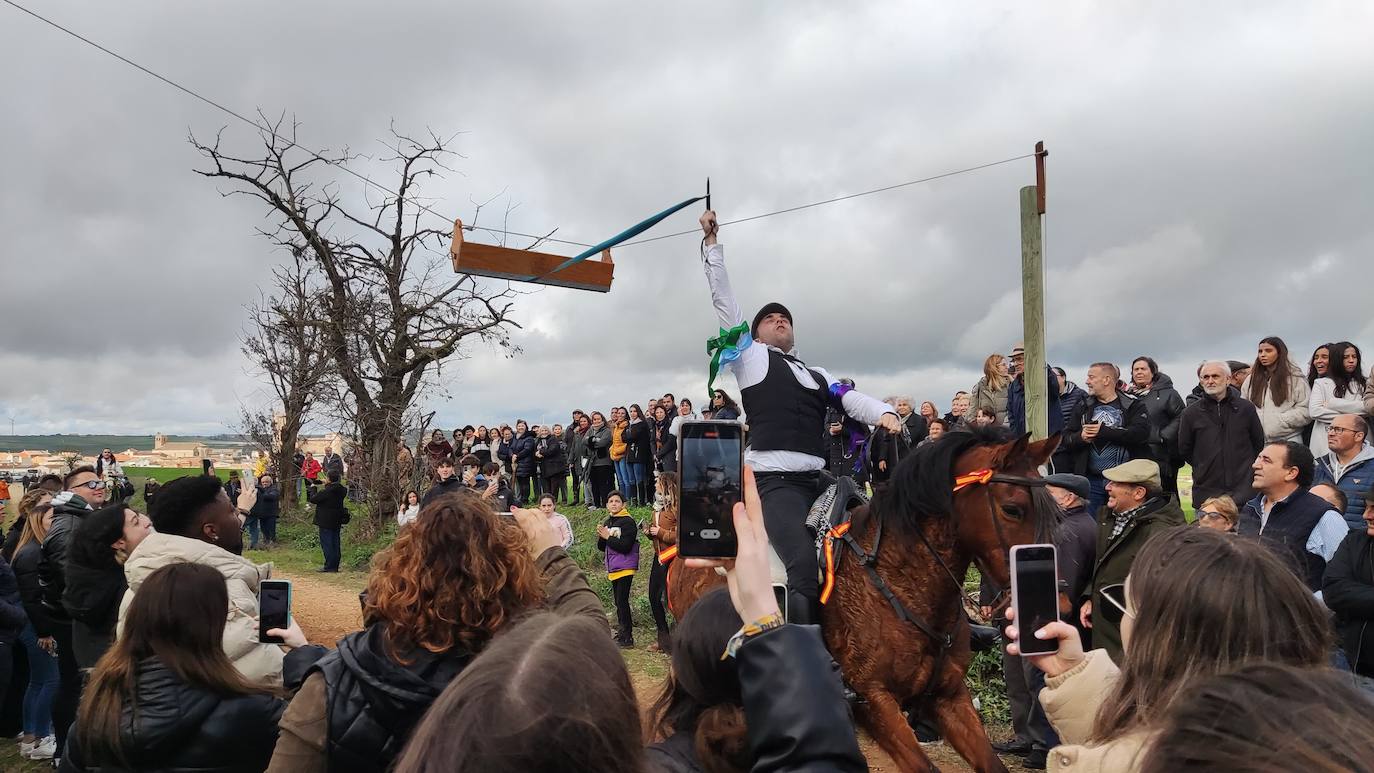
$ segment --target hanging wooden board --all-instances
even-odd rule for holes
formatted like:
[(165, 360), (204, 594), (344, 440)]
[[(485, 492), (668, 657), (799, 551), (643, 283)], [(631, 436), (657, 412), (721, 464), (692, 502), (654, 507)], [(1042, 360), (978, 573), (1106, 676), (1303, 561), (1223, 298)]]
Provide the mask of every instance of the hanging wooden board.
[(450, 252), (455, 272), (513, 281), (528, 282), (607, 293), (612, 283), (614, 266), (609, 249), (601, 251), (599, 260), (583, 260), (552, 274), (548, 274), (568, 259), (564, 256), (546, 253), (468, 242), (463, 239), (463, 226), (461, 220), (455, 220)]

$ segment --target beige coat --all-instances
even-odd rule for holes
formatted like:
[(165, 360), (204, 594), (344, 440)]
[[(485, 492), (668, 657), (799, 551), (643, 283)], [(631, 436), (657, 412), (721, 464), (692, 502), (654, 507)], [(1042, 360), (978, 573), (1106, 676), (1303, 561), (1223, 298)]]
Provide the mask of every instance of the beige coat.
[(1105, 743), (1093, 745), (1088, 744), (1097, 713), (1119, 676), (1119, 670), (1104, 650), (1091, 650), (1081, 664), (1060, 675), (1046, 678), (1046, 684), (1039, 697), (1046, 715), (1061, 739), (1061, 744), (1048, 754), (1048, 770), (1066, 773), (1117, 773), (1139, 769), (1149, 736), (1144, 732), (1130, 733)]
[[(1311, 423), (1309, 404), (1310, 389), (1308, 383), (1296, 366), (1290, 365), (1290, 380), (1288, 400), (1281, 405), (1275, 405), (1272, 401), (1272, 394), (1266, 389), (1261, 404), (1256, 404), (1265, 434), (1266, 442), (1283, 442), (1289, 440), (1301, 440), (1302, 429)], [(1242, 396), (1249, 398), (1251, 379), (1248, 375), (1241, 389)]]
[(281, 683), (284, 652), (279, 645), (258, 643), (258, 584), (271, 576), (272, 564), (258, 565), (247, 559), (201, 540), (153, 532), (146, 537), (129, 557), (124, 566), (128, 587), (120, 606), (118, 629), (122, 629), (128, 606), (143, 580), (158, 568), (176, 562), (196, 563), (214, 568), (224, 576), (229, 600), (229, 612), (223, 639), (225, 652), (241, 673), (255, 683), (277, 685)]

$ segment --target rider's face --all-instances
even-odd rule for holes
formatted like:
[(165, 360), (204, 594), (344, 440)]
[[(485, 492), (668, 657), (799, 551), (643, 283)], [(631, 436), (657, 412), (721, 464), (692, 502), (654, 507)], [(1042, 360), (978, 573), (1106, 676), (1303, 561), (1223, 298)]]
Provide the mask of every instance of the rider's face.
[(786, 352), (794, 348), (794, 333), (792, 325), (786, 316), (777, 312), (766, 315), (758, 325), (758, 337), (760, 341)]

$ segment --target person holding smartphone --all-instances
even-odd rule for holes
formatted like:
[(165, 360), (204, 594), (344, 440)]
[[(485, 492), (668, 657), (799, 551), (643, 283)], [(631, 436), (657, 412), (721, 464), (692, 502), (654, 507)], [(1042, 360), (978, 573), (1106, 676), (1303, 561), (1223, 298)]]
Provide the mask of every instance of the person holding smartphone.
[(738, 355), (725, 364), (738, 383), (744, 413), (749, 417), (750, 445), (745, 455), (757, 478), (769, 539), (786, 568), (790, 597), (788, 608), (790, 621), (809, 624), (819, 622), (817, 566), (814, 538), (804, 523), (809, 509), (819, 492), (821, 472), (828, 464), (826, 413), (830, 407), (865, 425), (876, 425), (896, 434), (903, 430), (895, 409), (838, 381), (825, 370), (808, 365), (797, 357), (792, 314), (782, 303), (770, 302), (761, 308), (747, 327), (729, 280), (722, 245), (718, 243), (716, 213), (709, 210), (702, 215), (704, 269), (719, 323)]

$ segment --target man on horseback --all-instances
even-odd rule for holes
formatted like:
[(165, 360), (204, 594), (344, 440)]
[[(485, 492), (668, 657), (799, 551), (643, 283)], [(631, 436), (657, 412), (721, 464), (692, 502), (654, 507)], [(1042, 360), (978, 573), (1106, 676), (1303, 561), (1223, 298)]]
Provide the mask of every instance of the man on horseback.
[(702, 214), (704, 268), (724, 339), (732, 340), (729, 355), (719, 360), (735, 374), (749, 427), (749, 443), (745, 461), (753, 468), (762, 502), (768, 537), (787, 571), (789, 622), (819, 624), (817, 565), (813, 536), (805, 525), (808, 510), (819, 492), (820, 473), (826, 466), (826, 412), (828, 406), (866, 425), (876, 425), (898, 434), (903, 428), (896, 412), (884, 403), (842, 384), (822, 369), (809, 366), (796, 357), (791, 311), (778, 302), (769, 303), (759, 310), (747, 330), (743, 329), (744, 319), (735, 298), (724, 263), (723, 246), (717, 243), (718, 225), (714, 211)]

